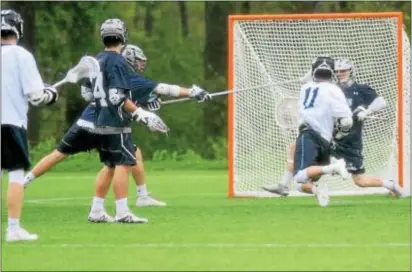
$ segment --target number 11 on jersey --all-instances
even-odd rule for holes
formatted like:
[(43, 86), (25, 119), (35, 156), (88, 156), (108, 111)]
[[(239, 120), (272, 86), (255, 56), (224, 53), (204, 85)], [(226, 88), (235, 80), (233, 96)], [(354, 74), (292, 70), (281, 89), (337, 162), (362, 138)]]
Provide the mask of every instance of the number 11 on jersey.
[(312, 108), (314, 105), (315, 100), (317, 96), (319, 88), (312, 89), (310, 86), (309, 88), (305, 90), (305, 98), (303, 103), (304, 107), (304, 109)]

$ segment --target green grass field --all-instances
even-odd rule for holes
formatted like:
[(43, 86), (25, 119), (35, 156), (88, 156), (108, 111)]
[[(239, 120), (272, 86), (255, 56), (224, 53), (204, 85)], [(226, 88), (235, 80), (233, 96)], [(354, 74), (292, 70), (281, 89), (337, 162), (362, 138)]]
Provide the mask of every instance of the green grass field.
[[(97, 270), (128, 271), (151, 270), (334, 270), (369, 270), (406, 271), (411, 269), (410, 232), (410, 199), (392, 199), (387, 196), (333, 197), (328, 208), (320, 208), (313, 197), (274, 199), (227, 198), (227, 171), (148, 171), (148, 186), (153, 195), (169, 204), (165, 208), (138, 208), (134, 206), (136, 190), (131, 181), (129, 203), (136, 215), (148, 217), (150, 223), (141, 225), (93, 224), (86, 221), (93, 191), (95, 173), (81, 173), (69, 172), (48, 174), (34, 182), (27, 190), (23, 221), (23, 226), (40, 236), (40, 241), (10, 244), (2, 243), (2, 270), (54, 271), (63, 270)], [(6, 227), (5, 190), (8, 182), (3, 179), (2, 220), (2, 237)], [(108, 212), (114, 213), (113, 192), (107, 202)]]

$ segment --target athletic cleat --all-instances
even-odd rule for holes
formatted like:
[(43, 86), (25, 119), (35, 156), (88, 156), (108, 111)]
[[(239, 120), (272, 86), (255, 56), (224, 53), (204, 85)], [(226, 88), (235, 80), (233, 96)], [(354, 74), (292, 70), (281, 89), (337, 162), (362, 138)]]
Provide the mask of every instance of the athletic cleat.
[(290, 191), (288, 187), (281, 184), (275, 184), (273, 185), (266, 185), (262, 186), (262, 189), (271, 193), (277, 194), (283, 196), (288, 196)]
[(36, 234), (31, 234), (24, 229), (19, 227), (20, 228), (11, 229), (7, 229), (6, 236), (5, 241), (6, 239), (6, 242), (28, 241), (30, 241), (38, 240), (38, 235)]
[(323, 190), (318, 187), (317, 188), (315, 195), (318, 202), (321, 207), (325, 207), (328, 206), (329, 202), (329, 198), (328, 191), (324, 189), (325, 190)]
[(147, 223), (148, 221), (148, 219), (144, 218), (140, 218), (136, 216), (132, 213), (129, 211), (119, 216), (117, 214), (115, 217), (115, 221), (118, 223)]
[(94, 223), (110, 223), (115, 222), (115, 220), (112, 216), (108, 215), (106, 211), (102, 210), (104, 211), (91, 212), (93, 211), (90, 212), (88, 217), (88, 221)]
[(390, 181), (393, 182), (393, 189), (390, 191), (397, 197), (401, 197), (399, 198), (405, 197), (407, 196), (403, 189), (400, 187), (398, 183), (392, 180)]
[(347, 179), (350, 178), (350, 175), (346, 168), (346, 164), (344, 160), (345, 159), (338, 159), (340, 160), (336, 160), (334, 164), (335, 168), (334, 174), (339, 174), (343, 179)]
[(136, 205), (138, 207), (160, 207), (168, 205), (164, 202), (158, 200), (149, 195), (147, 196), (141, 196), (137, 198)]

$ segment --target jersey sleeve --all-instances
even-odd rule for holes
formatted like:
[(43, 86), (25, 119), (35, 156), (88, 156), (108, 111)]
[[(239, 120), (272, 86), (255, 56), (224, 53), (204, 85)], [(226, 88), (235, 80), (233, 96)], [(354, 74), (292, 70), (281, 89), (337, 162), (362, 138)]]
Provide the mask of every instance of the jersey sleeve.
[(143, 77), (139, 76), (137, 74), (130, 78), (131, 93), (132, 101), (136, 103), (147, 103), (152, 96), (154, 90), (158, 84), (158, 83), (155, 82)]
[(338, 118), (342, 118), (349, 117), (353, 116), (351, 110), (348, 105), (345, 97), (343, 91), (339, 88), (337, 87), (332, 90), (332, 93), (330, 97), (331, 99), (331, 104), (330, 104), (333, 117)]
[(371, 87), (367, 85), (361, 85), (360, 88), (360, 93), (362, 96), (363, 100), (365, 104), (370, 105), (378, 96), (377, 92)]
[(18, 57), (19, 62), (18, 66), (19, 68), (20, 82), (23, 89), (24, 95), (28, 95), (32, 93), (42, 92), (44, 88), (44, 83), (39, 72), (36, 62), (33, 56), (30, 52), (26, 51), (22, 51), (19, 58)]
[(109, 74), (108, 75), (108, 89), (117, 88), (115, 89), (131, 90), (128, 75), (130, 73), (127, 68), (122, 65), (114, 65)]

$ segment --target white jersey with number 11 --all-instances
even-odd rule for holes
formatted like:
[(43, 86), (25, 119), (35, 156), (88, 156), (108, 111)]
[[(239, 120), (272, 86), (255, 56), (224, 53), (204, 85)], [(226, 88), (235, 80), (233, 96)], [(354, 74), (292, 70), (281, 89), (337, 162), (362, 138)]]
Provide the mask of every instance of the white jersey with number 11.
[(335, 120), (338, 118), (352, 117), (352, 113), (348, 105), (342, 90), (337, 86), (329, 82), (309, 82), (302, 86), (300, 93), (299, 104), (299, 121), (320, 134), (323, 138), (329, 142), (331, 141), (334, 127)]

